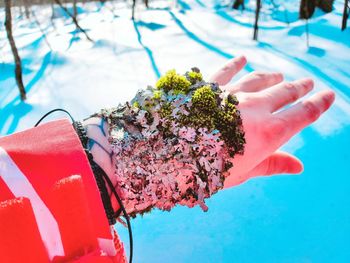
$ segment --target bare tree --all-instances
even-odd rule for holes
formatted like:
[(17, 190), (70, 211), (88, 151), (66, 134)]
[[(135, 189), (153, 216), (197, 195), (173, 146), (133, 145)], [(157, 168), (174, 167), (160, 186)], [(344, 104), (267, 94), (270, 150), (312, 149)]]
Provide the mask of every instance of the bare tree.
[(73, 0), (73, 18), (74, 16), (76, 20), (77, 18), (78, 13), (77, 10), (77, 0)]
[[(132, 19), (133, 21), (135, 17), (136, 1), (137, 0), (131, 0), (133, 1), (132, 4)], [(149, 8), (149, 0), (143, 0), (144, 4), (145, 4), (146, 8)]]
[(313, 14), (315, 10), (317, 4), (316, 0), (301, 0), (300, 5), (299, 14), (299, 18), (301, 19), (305, 19), (306, 22), (305, 25), (306, 39), (307, 47), (309, 47), (309, 25), (308, 20)]
[(13, 37), (12, 30), (12, 23), (11, 4), (11, 0), (5, 0), (5, 24), (7, 35), (15, 61), (15, 75), (18, 88), (19, 88), (21, 100), (23, 101), (26, 100), (26, 92), (24, 86), (22, 77), (22, 73), (21, 60)]
[(21, 0), (21, 2), (18, 6), (18, 8), (20, 15), (21, 19), (23, 16), (23, 0)]
[(54, 0), (50, 0), (51, 13), (51, 17), (50, 18), (51, 24), (54, 29), (56, 29), (56, 27), (54, 21), (55, 17), (55, 13)]
[(254, 27), (254, 31), (253, 40), (257, 40), (258, 38), (258, 22), (260, 13), (261, 5), (261, 0), (257, 0), (256, 3), (255, 21)]
[(46, 34), (41, 26), (39, 21), (34, 11), (32, 9), (32, 15), (38, 27), (42, 34), (47, 45), (52, 52), (52, 48), (49, 42)]
[(323, 11), (327, 13), (331, 12), (333, 10), (333, 6), (334, 0), (318, 0), (317, 2), (317, 6)]
[(27, 0), (23, 0), (24, 7), (25, 11), (26, 18), (29, 19), (30, 15), (30, 10), (29, 1)]
[(132, 20), (134, 20), (135, 13), (136, 1), (137, 0), (133, 0), (132, 7)]
[(299, 18), (304, 19), (309, 19), (313, 14), (315, 10), (316, 4), (315, 0), (301, 0), (300, 5), (299, 14)]
[(309, 26), (308, 19), (305, 20), (305, 26), (306, 38), (306, 42), (308, 49), (310, 46), (310, 39), (309, 34), (310, 36), (309, 31)]
[(63, 5), (60, 0), (54, 0), (57, 5), (59, 5), (62, 10), (70, 17), (71, 17), (71, 18), (76, 26), (76, 28), (84, 34), (89, 41), (93, 42), (93, 41), (89, 36), (85, 30), (80, 26), (76, 17), (70, 13), (68, 9), (64, 6)]
[(232, 8), (234, 9), (236, 9), (239, 10), (237, 9), (242, 8), (243, 11), (245, 9), (244, 0), (235, 0), (233, 3)]
[(345, 0), (344, 7), (342, 22), (342, 30), (345, 30), (347, 26), (347, 21), (349, 17), (349, 0)]

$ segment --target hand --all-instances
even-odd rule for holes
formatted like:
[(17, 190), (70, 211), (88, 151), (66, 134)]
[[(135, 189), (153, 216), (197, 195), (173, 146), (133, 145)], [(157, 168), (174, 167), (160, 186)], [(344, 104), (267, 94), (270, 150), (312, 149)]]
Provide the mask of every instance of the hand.
[(231, 187), (247, 180), (252, 177), (285, 173), (294, 174), (303, 172), (303, 165), (301, 161), (294, 156), (285, 152), (276, 151), (283, 145), (293, 136), (318, 119), (333, 103), (335, 95), (331, 90), (319, 92), (308, 98), (284, 110), (283, 107), (303, 97), (313, 89), (314, 84), (312, 80), (308, 78), (299, 80), (292, 82), (283, 82), (283, 75), (279, 73), (262, 73), (254, 72), (245, 76), (233, 85), (227, 85), (233, 76), (245, 66), (246, 60), (243, 56), (232, 60), (216, 73), (212, 76), (211, 81), (216, 82), (225, 90), (237, 96), (245, 133), (246, 141), (245, 150), (243, 155), (236, 155), (233, 161), (234, 167), (228, 171), (228, 176), (225, 181), (225, 188)]

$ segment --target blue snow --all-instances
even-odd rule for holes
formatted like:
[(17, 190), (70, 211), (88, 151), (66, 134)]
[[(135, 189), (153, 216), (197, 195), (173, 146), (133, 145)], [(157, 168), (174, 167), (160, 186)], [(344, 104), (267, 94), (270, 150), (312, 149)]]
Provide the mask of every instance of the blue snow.
[[(112, 106), (126, 99), (139, 88), (145, 88), (163, 73), (176, 66), (189, 65), (212, 71), (219, 63), (243, 54), (247, 55), (249, 61), (243, 72), (262, 71), (283, 71), (287, 80), (310, 76), (316, 79), (316, 91), (329, 88), (336, 92), (336, 102), (330, 111), (315, 124), (307, 128), (287, 143), (283, 149), (294, 154), (303, 161), (305, 169), (301, 175), (285, 175), (252, 179), (234, 188), (222, 191), (206, 201), (209, 209), (205, 214), (200, 208), (175, 207), (170, 213), (157, 210), (132, 220), (134, 239), (134, 262), (141, 263), (188, 263), (193, 262), (210, 263), (217, 262), (232, 263), (277, 263), (328, 262), (343, 263), (350, 262), (350, 38), (350, 28), (340, 31), (342, 3), (336, 1), (336, 10), (330, 14), (325, 14), (319, 10), (309, 22), (310, 36), (310, 46), (306, 47), (305, 21), (298, 20), (298, 1), (274, 1), (282, 7), (275, 9), (269, 1), (264, 1), (261, 18), (258, 42), (251, 41), (254, 18), (254, 1), (246, 1), (246, 11), (233, 10), (220, 0), (178, 0), (178, 8), (171, 8), (169, 2), (150, 1), (150, 9), (141, 11), (137, 9), (135, 22), (130, 19), (131, 11), (127, 8), (110, 11), (113, 6), (106, 2), (107, 7), (97, 4), (79, 5), (78, 12), (84, 28), (95, 41), (94, 45), (85, 41), (85, 36), (78, 32), (65, 13), (58, 8), (54, 8), (54, 21), (58, 27), (53, 30), (49, 19), (43, 29), (48, 34), (52, 45), (57, 38), (64, 44), (51, 51), (34, 22), (20, 24), (16, 38), (22, 59), (23, 74), (29, 101), (21, 102), (14, 79), (14, 66), (3, 28), (3, 9), (0, 13), (0, 135), (7, 135), (30, 127), (45, 113), (55, 107), (66, 107), (78, 118), (86, 117), (95, 110), (104, 106)], [(128, 233), (122, 225), (116, 225), (128, 253)], [(106, 97), (100, 96), (99, 90), (107, 93)], [(101, 19), (99, 12), (106, 12)], [(100, 34), (99, 29), (107, 30)]]

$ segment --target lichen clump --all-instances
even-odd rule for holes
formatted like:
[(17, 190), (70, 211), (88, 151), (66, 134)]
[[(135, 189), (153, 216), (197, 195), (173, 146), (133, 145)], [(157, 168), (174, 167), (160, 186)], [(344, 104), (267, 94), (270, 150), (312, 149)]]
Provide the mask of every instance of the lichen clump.
[(145, 212), (155, 207), (165, 210), (170, 210), (176, 204), (186, 205), (192, 207), (197, 204), (201, 206), (203, 210), (207, 210), (204, 199), (209, 197), (223, 187), (226, 171), (233, 165), (231, 160), (234, 155), (243, 153), (245, 142), (237, 99), (232, 95), (225, 95), (216, 83), (205, 82), (198, 68), (194, 68), (182, 76), (174, 70), (170, 70), (158, 80), (155, 86), (139, 92), (131, 102), (112, 109), (102, 110), (100, 115), (108, 120), (109, 126), (110, 139), (115, 157), (118, 191), (122, 193), (127, 210), (132, 215)]
[[(206, 128), (210, 130), (216, 130), (220, 131), (222, 140), (223, 138), (229, 148), (229, 152), (232, 158), (237, 153), (242, 153), (244, 144), (245, 143), (240, 114), (237, 108), (238, 102), (235, 96), (228, 94), (226, 98), (223, 97), (223, 93), (215, 83), (204, 83), (201, 72), (195, 68), (185, 74), (185, 76), (191, 84), (183, 89), (185, 95), (191, 95), (191, 105), (189, 105), (188, 110), (189, 114), (178, 114), (179, 123), (183, 126), (188, 126), (196, 128)], [(166, 73), (157, 83), (157, 88), (169, 94), (171, 90), (175, 94), (179, 94), (177, 88), (179, 85), (171, 82), (182, 79), (184, 76), (178, 75), (174, 69)], [(159, 85), (159, 83), (172, 83), (172, 85)], [(169, 86), (173, 86), (175, 89), (168, 89)], [(173, 77), (175, 73), (178, 77)], [(184, 83), (182, 80), (178, 83)], [(155, 91), (156, 93), (160, 91)]]

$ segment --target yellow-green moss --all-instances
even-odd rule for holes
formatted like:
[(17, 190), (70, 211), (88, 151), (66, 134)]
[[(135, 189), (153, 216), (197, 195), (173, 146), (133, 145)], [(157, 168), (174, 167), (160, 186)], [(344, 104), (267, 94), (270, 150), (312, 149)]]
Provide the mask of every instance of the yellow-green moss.
[[(165, 136), (172, 136), (171, 122), (175, 121), (183, 127), (206, 128), (210, 131), (217, 130), (220, 132), (220, 136), (228, 146), (230, 155), (234, 157), (234, 154), (243, 152), (245, 142), (239, 110), (237, 108), (238, 102), (235, 96), (229, 95), (223, 102), (220, 96), (220, 90), (216, 90), (214, 86), (209, 83), (201, 85), (199, 84), (203, 79), (202, 74), (194, 70), (187, 72), (185, 76), (178, 75), (174, 69), (166, 73), (166, 75), (160, 78), (156, 85), (157, 90), (153, 94), (152, 103), (158, 103), (158, 99), (162, 97), (162, 92), (166, 92), (172, 91), (176, 94), (181, 93), (187, 94), (191, 92), (191, 103), (187, 107), (188, 114), (180, 114), (176, 117), (172, 116), (174, 108), (171, 101), (162, 103), (159, 113), (161, 117), (165, 119), (162, 126), (162, 130)], [(191, 84), (193, 85), (190, 91)]]
[(187, 78), (191, 83), (192, 85), (203, 80), (203, 77), (201, 73), (200, 72), (190, 71), (188, 72), (187, 73)]
[(193, 111), (190, 115), (183, 118), (181, 122), (184, 126), (189, 126), (197, 128), (204, 127), (210, 130), (215, 128), (215, 124), (214, 119), (212, 115), (210, 115), (196, 111)]
[(245, 142), (244, 133), (242, 129), (242, 122), (240, 116), (240, 112), (237, 110), (236, 105), (237, 101), (235, 97), (232, 97), (225, 100), (225, 104), (220, 111), (218, 111), (215, 117), (215, 126), (220, 132), (222, 137), (229, 148), (229, 154), (233, 157), (237, 153), (242, 153), (244, 146)]
[(218, 107), (216, 97), (216, 95), (212, 90), (210, 86), (204, 86), (202, 87), (197, 89), (194, 93), (192, 97), (192, 107), (197, 111), (198, 111), (209, 114), (214, 112), (216, 111)]
[(159, 79), (156, 84), (156, 88), (160, 90), (164, 90), (166, 93), (170, 91), (172, 91), (176, 94), (180, 94), (181, 93), (186, 94), (188, 93), (191, 82), (186, 79), (186, 77), (181, 75), (177, 74), (175, 70), (169, 70), (166, 74)]
[(161, 107), (160, 111), (159, 112), (161, 118), (169, 118), (171, 114), (173, 109), (170, 103), (164, 103)]
[(135, 108), (139, 108), (140, 110), (140, 105), (138, 101), (135, 101), (132, 106)]
[(158, 100), (160, 99), (163, 93), (161, 90), (155, 90), (153, 94), (153, 99)]

